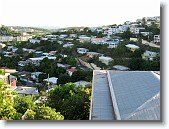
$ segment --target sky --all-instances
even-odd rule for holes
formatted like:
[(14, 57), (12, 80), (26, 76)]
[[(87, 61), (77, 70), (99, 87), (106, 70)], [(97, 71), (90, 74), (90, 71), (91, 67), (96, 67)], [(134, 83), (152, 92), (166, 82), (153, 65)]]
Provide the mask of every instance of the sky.
[(89, 26), (87, 27), (115, 24), (122, 24), (126, 21), (136, 21), (136, 19), (140, 19), (144, 17), (155, 16), (160, 16), (160, 0), (0, 0), (0, 24), (10, 26), (55, 26), (62, 27), (85, 26)]

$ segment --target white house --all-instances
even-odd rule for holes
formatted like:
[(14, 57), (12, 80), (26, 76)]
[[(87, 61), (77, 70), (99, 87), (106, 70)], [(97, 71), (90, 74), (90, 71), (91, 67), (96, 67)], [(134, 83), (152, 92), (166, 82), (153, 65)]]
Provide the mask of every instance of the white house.
[(34, 80), (38, 81), (38, 77), (41, 73), (42, 75), (42, 72), (32, 72), (31, 74), (31, 78)]
[(85, 36), (87, 35), (82, 35), (78, 36), (80, 42), (82, 43), (86, 42), (90, 42), (91, 41), (91, 37)]
[(20, 61), (17, 63), (19, 64), (17, 65), (22, 67), (28, 64), (27, 61)]
[(57, 83), (58, 78), (54, 77), (52, 77), (42, 80), (47, 83), (49, 82), (49, 85), (52, 86), (56, 85)]
[(90, 83), (86, 81), (79, 81), (74, 83), (76, 86), (85, 86)]
[(14, 37), (12, 36), (0, 36), (0, 42), (4, 42), (13, 41), (14, 39)]
[(63, 34), (62, 33), (59, 37), (59, 39), (63, 39), (67, 37), (69, 35)]
[(31, 38), (33, 37), (31, 36), (17, 36), (16, 39), (18, 41), (27, 41)]
[(77, 53), (82, 54), (84, 54), (88, 52), (89, 50), (85, 48), (77, 48)]
[(156, 52), (148, 51), (146, 50), (142, 55), (142, 59), (147, 60), (151, 60), (152, 61), (157, 55), (157, 53)]
[(37, 50), (32, 49), (22, 48), (23, 52), (25, 52), (32, 53), (36, 51)]
[(130, 51), (134, 52), (135, 50), (141, 48), (139, 46), (132, 44), (128, 44), (126, 45), (125, 45)]
[(35, 44), (36, 43), (40, 43), (41, 40), (35, 39), (29, 39), (29, 42)]
[(40, 64), (40, 60), (41, 61), (45, 58), (51, 59), (54, 60), (57, 58), (55, 57), (41, 56), (43, 57), (31, 58), (30, 58), (26, 61), (29, 63), (34, 64), (38, 66)]
[(36, 88), (34, 87), (18, 86), (14, 91), (18, 93), (20, 95), (27, 95), (38, 94), (38, 92)]
[(160, 35), (154, 35), (154, 43), (158, 43), (156, 44), (160, 43)]
[(94, 58), (93, 57), (101, 55), (100, 53), (94, 52), (87, 52), (87, 56), (90, 58)]
[(112, 67), (114, 68), (114, 69), (122, 71), (126, 71), (130, 69), (129, 68), (125, 66), (120, 65), (116, 65)]
[(75, 44), (68, 43), (63, 45), (64, 48), (71, 47)]
[(111, 57), (107, 57), (101, 56), (100, 58), (99, 56), (99, 61), (100, 61), (105, 64), (108, 65), (110, 61), (111, 62), (113, 59)]
[(77, 34), (69, 34), (69, 37), (72, 38), (76, 38), (77, 36)]
[(142, 32), (140, 33), (144, 36), (146, 36), (150, 35), (151, 32)]
[(110, 48), (117, 48), (117, 47), (120, 43), (116, 41), (109, 41), (107, 42), (109, 46), (107, 47)]

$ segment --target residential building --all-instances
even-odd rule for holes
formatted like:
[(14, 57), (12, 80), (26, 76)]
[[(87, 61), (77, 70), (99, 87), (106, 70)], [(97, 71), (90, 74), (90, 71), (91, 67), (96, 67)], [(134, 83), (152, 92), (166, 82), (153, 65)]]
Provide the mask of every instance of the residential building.
[(110, 57), (101, 56), (100, 58), (99, 56), (99, 61), (100, 61), (105, 64), (108, 65), (109, 65), (109, 64), (113, 59)]
[(23, 52), (25, 52), (32, 53), (36, 51), (37, 50), (33, 49), (22, 48)]
[(128, 44), (126, 45), (125, 45), (129, 50), (133, 52), (141, 47), (138, 46), (133, 44)]
[(14, 39), (14, 37), (12, 36), (0, 36), (0, 42), (7, 42), (15, 40)]
[(42, 72), (32, 72), (31, 74), (31, 78), (36, 81), (38, 82), (38, 78), (41, 73), (42, 75)]
[(64, 44), (63, 47), (65, 48), (69, 47), (73, 47), (74, 44), (70, 43), (66, 43), (68, 44)]
[(67, 69), (71, 66), (70, 65), (66, 64), (57, 63), (57, 67), (61, 67), (65, 69)]
[(91, 38), (91, 43), (96, 44), (105, 44), (106, 40), (105, 38)]
[(91, 58), (101, 55), (100, 53), (94, 52), (87, 52), (87, 57)]
[(86, 81), (77, 81), (79, 82), (75, 82), (73, 83), (77, 86), (85, 86), (90, 83)]
[(130, 38), (130, 42), (131, 41), (137, 42), (139, 40), (136, 38)]
[(89, 42), (91, 41), (91, 37), (89, 37), (85, 35), (81, 35), (77, 37), (80, 39), (78, 40), (82, 43)]
[(16, 41), (27, 41), (31, 38), (33, 37), (31, 36), (17, 36), (16, 39)]
[(67, 69), (67, 72), (70, 77), (71, 75), (72, 77), (72, 74), (76, 71), (78, 70), (74, 67), (73, 67), (69, 69)]
[(152, 33), (150, 32), (142, 32), (140, 33), (144, 36), (148, 36)]
[(59, 79), (55, 77), (52, 77), (42, 80), (48, 84), (49, 82), (49, 86), (53, 86), (57, 85), (57, 80)]
[(108, 46), (109, 44), (108, 48), (117, 48), (117, 46), (121, 43), (117, 41), (107, 41)]
[(154, 60), (154, 59), (157, 55), (157, 53), (156, 52), (148, 51), (146, 50), (142, 55), (142, 59), (147, 60), (152, 60), (150, 61)]
[(160, 35), (154, 35), (154, 43), (159, 44), (160, 42)]
[(41, 56), (43, 57), (30, 58), (27, 60), (27, 62), (33, 64), (37, 66), (41, 64), (39, 63), (45, 58), (46, 58), (54, 60), (57, 58), (55, 57)]
[(114, 68), (112, 69), (123, 71), (128, 71), (130, 69), (128, 67), (120, 65), (116, 65), (112, 67)]
[(35, 44), (36, 43), (40, 43), (41, 40), (35, 39), (29, 39), (29, 42)]
[(63, 39), (69, 36), (66, 34), (61, 34), (60, 36), (59, 34), (59, 39)]
[(49, 55), (53, 56), (57, 54), (55, 53), (58, 51), (51, 51), (50, 50)]
[(82, 54), (84, 54), (88, 52), (89, 50), (85, 48), (77, 48), (77, 53)]
[(17, 78), (13, 76), (11, 76), (11, 73), (15, 73), (16, 71), (16, 69), (11, 69), (4, 67), (0, 68), (0, 71), (1, 69), (4, 73), (4, 75), (0, 75), (0, 80), (2, 80), (6, 83), (9, 84), (11, 89), (14, 89), (16, 86), (16, 82)]
[(14, 91), (18, 93), (20, 95), (18, 96), (27, 95), (34, 95), (38, 94), (38, 90), (34, 87), (18, 86), (17, 87)]
[(130, 21), (127, 21), (123, 24), (129, 25), (133, 22)]
[(94, 70), (93, 74), (92, 93), (91, 98), (90, 115), (89, 119), (92, 120), (157, 120), (161, 120), (160, 107), (160, 76), (154, 72), (150, 71), (123, 71), (103, 70)]
[(18, 64), (18, 66), (24, 67), (25, 66), (28, 64), (27, 61), (19, 61)]
[(72, 38), (76, 38), (77, 36), (77, 34), (69, 34), (69, 37)]
[(34, 52), (36, 57), (40, 57), (43, 56), (43, 51), (38, 51)]

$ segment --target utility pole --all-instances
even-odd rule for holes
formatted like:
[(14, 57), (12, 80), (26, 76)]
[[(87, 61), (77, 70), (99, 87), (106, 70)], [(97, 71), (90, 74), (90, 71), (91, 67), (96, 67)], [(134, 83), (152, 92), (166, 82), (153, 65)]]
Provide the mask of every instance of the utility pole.
[(48, 93), (49, 91), (49, 83), (50, 85), (49, 80), (49, 73), (48, 76)]

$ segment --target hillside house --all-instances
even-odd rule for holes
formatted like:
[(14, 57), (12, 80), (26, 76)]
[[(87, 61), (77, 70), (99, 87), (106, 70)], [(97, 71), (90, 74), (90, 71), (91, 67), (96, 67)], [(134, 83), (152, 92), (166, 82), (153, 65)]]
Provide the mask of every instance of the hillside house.
[(100, 61), (105, 64), (108, 65), (109, 65), (109, 64), (113, 59), (111, 57), (107, 57), (101, 56), (100, 58), (99, 56), (99, 61)]
[(156, 52), (148, 51), (146, 50), (142, 55), (142, 59), (147, 60), (152, 60), (150, 61), (154, 60), (154, 59), (157, 55), (157, 53)]
[(77, 53), (82, 54), (84, 54), (88, 52), (89, 50), (85, 48), (77, 48)]
[(141, 47), (138, 46), (133, 44), (128, 44), (126, 45), (125, 45), (129, 50), (133, 52)]

